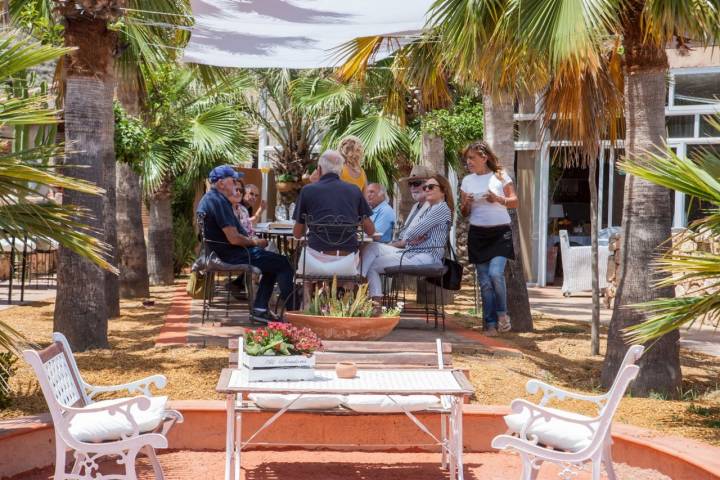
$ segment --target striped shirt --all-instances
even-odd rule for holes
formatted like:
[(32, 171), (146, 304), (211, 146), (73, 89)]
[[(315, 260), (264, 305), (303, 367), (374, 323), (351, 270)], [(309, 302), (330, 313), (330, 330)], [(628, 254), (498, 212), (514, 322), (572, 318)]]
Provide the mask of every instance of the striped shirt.
[(451, 212), (446, 202), (441, 202), (431, 206), (419, 213), (417, 218), (404, 234), (404, 238), (410, 243), (414, 239), (424, 239), (419, 243), (414, 245), (410, 245), (406, 248), (407, 256), (411, 258), (419, 253), (426, 253), (431, 255), (436, 263), (442, 263), (445, 251), (445, 247), (447, 242), (449, 229), (452, 219)]

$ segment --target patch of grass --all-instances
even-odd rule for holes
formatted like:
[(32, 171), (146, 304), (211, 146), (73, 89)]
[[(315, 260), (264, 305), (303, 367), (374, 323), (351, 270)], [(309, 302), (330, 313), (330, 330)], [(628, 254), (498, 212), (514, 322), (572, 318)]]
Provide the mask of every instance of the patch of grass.
[(555, 325), (547, 329), (542, 331), (546, 333), (565, 334), (582, 334), (588, 332), (588, 327), (565, 324), (560, 325)]
[(720, 407), (709, 407), (692, 404), (688, 406), (686, 411), (691, 414), (703, 417), (700, 423), (709, 428), (720, 429)]

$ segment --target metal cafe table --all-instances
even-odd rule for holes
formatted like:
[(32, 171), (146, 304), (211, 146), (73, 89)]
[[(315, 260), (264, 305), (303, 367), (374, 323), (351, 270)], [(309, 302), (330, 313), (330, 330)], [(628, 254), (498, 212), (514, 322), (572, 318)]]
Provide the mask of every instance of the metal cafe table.
[[(434, 444), (441, 446), (443, 461), (449, 456), (450, 479), (463, 480), (463, 459), (462, 406), (464, 397), (473, 394), (473, 388), (460, 370), (439, 370), (434, 368), (401, 370), (359, 369), (354, 379), (338, 379), (334, 370), (316, 370), (313, 380), (266, 382), (249, 381), (247, 370), (243, 368), (228, 368), (223, 369), (215, 391), (226, 394), (227, 421), (225, 479), (240, 480), (241, 450), (252, 444), (255, 437), (277, 420), (302, 396), (327, 394), (344, 395), (358, 394), (387, 396), (392, 402), (396, 402), (391, 395), (434, 395), (440, 397), (444, 408), (436, 410), (438, 414), (444, 413), (449, 415), (449, 427), (446, 438), (438, 439), (415, 415), (400, 404), (400, 408), (420, 429), (434, 440)], [(249, 393), (297, 394), (296, 398), (269, 418), (262, 426), (243, 441), (241, 429), (236, 432), (236, 425), (242, 425), (241, 395)], [(263, 441), (254, 444), (272, 445)]]

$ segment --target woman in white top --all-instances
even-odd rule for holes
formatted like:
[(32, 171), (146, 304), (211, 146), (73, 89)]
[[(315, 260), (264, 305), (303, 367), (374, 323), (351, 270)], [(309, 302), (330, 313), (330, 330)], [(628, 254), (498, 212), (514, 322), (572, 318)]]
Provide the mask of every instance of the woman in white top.
[(449, 184), (446, 178), (440, 175), (435, 175), (427, 179), (423, 187), (428, 208), (417, 214), (417, 218), (408, 228), (403, 237), (405, 239), (382, 245), (382, 248), (368, 248), (363, 251), (362, 258), (362, 273), (367, 278), (369, 294), (374, 300), (379, 300), (382, 296), (382, 286), (380, 276), (387, 267), (400, 265), (401, 259), (403, 265), (417, 265), (442, 264), (454, 207), (452, 192)]
[(511, 178), (499, 167), (497, 158), (485, 141), (478, 141), (469, 145), (462, 153), (470, 174), (464, 177), (461, 186), (461, 213), (471, 222), (467, 242), (470, 263), (475, 265), (481, 290), (484, 325), (488, 336), (496, 336), (498, 331), (505, 332), (511, 329), (510, 319), (507, 313), (507, 295), (504, 271), (507, 259), (515, 259), (514, 254), (511, 221), (507, 208), (517, 208), (518, 200)]

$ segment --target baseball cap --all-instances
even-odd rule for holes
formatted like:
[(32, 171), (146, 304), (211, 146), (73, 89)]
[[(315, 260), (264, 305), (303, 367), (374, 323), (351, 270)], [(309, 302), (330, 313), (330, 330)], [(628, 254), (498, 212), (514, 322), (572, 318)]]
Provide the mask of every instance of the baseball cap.
[(228, 165), (222, 165), (216, 167), (212, 169), (208, 176), (211, 183), (214, 183), (225, 178), (230, 177), (237, 180), (245, 175), (241, 172), (237, 172), (232, 166)]
[(422, 165), (414, 165), (408, 177), (404, 177), (399, 180), (400, 182), (404, 182), (415, 179), (424, 180), (434, 176), (435, 172), (430, 168), (426, 166)]

